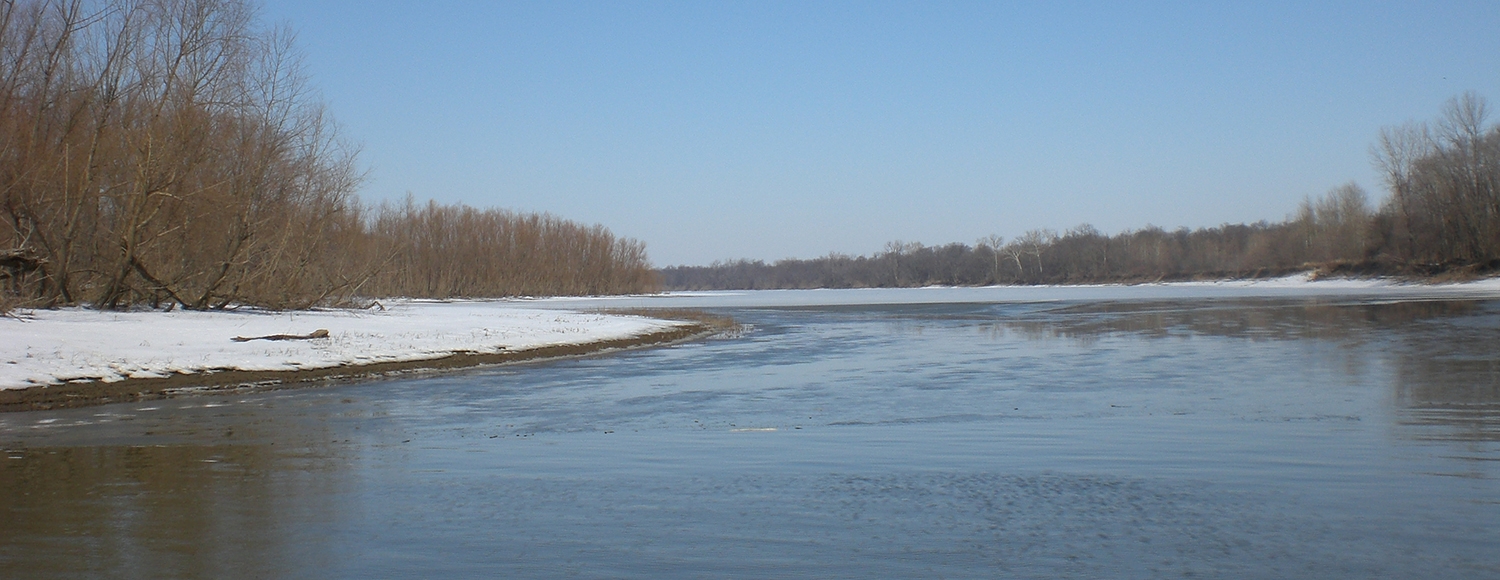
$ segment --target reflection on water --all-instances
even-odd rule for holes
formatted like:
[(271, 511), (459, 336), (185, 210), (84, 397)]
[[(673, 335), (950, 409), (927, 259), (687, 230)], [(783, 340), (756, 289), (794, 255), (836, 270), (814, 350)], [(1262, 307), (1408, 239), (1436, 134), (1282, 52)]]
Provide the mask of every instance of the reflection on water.
[(1412, 425), (1447, 426), (1442, 432), (1422, 431), (1416, 436), (1493, 441), (1500, 437), (1500, 309), (1494, 302), (1470, 301), (1341, 302), (1326, 300), (1292, 301), (1250, 300), (1182, 302), (1092, 303), (1066, 306), (992, 323), (992, 332), (1012, 331), (1033, 340), (1062, 337), (1089, 344), (1111, 333), (1130, 333), (1155, 339), (1200, 335), (1255, 340), (1328, 340), (1356, 349), (1365, 341), (1380, 341), (1384, 356), (1379, 360), (1391, 366), (1395, 401), (1404, 409), (1403, 420)]
[(1202, 335), (1261, 340), (1335, 339), (1340, 340), (1361, 340), (1376, 332), (1403, 329), (1416, 322), (1473, 314), (1481, 305), (1476, 301), (1338, 302), (1311, 299), (1295, 301), (1261, 299), (1257, 300), (1222, 300), (1187, 302), (1088, 303), (1047, 309), (998, 322), (1025, 334), (1038, 337), (1065, 337), (1088, 341), (1105, 334), (1128, 332), (1154, 338), (1174, 336)]
[(1401, 349), (1394, 356), (1395, 399), (1404, 410), (1402, 420), (1415, 428), (1438, 427), (1431, 429), (1420, 429), (1418, 436), (1476, 441), (1500, 441), (1500, 329), (1500, 317), (1491, 303), (1467, 316), (1429, 320), (1422, 326), (1402, 335)]
[(137, 446), (133, 447), (44, 448), (10, 450), (10, 459), (0, 466), (0, 485), (9, 492), (0, 497), (0, 524), (7, 536), (0, 560), (28, 564), (24, 577), (74, 577), (85, 573), (108, 577), (214, 577), (228, 568), (245, 577), (287, 577), (296, 569), (327, 560), (328, 555), (315, 553), (316, 544), (300, 543), (297, 534), (284, 534), (299, 518), (331, 519), (329, 506), (305, 502), (339, 483), (336, 470), (310, 471), (288, 470), (272, 461), (265, 449), (243, 446)]
[[(1391, 366), (1394, 395), (1408, 424), (1452, 427), (1444, 432), (1421, 431), (1413, 436), (1494, 441), (1500, 434), (1500, 304), (1477, 300), (1364, 301), (1321, 298), (1294, 300), (1252, 299), (1183, 301), (1095, 302), (1061, 305), (922, 305), (911, 307), (884, 307), (891, 314), (887, 328), (894, 333), (918, 336), (936, 320), (968, 322), (992, 341), (1012, 335), (1031, 341), (1068, 340), (1090, 348), (1109, 336), (1126, 335), (1155, 340), (1204, 336), (1256, 341), (1330, 341), (1349, 349), (1360, 349), (1368, 340), (1381, 343), (1372, 347), (1384, 351), (1377, 361)], [(1342, 369), (1348, 374), (1359, 374), (1367, 360), (1347, 359), (1358, 364)]]
[(192, 398), (0, 417), (0, 568), (20, 577), (342, 578), (479, 576), (620, 578), (773, 577), (1118, 577), (1465, 578), (1500, 575), (1500, 303), (1480, 300), (1393, 300), (1334, 296), (946, 303), (923, 293), (923, 303), (724, 308), (751, 328), (741, 337), (608, 356), (312, 390)]

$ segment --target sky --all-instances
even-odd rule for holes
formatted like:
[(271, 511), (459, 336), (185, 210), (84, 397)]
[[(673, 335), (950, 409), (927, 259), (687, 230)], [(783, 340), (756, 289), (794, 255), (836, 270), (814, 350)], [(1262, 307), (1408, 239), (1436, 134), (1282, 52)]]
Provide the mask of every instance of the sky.
[(358, 194), (368, 202), (414, 198), (557, 215), (643, 241), (655, 266), (708, 265), (716, 260), (805, 258), (878, 253), (892, 240), (937, 245), (1046, 228), (1062, 231), (1087, 223), (1108, 234), (1154, 225), (1169, 229), (1285, 219), (1303, 199), (1354, 181), (1377, 203), (1387, 195), (1369, 152), (1382, 127), (1436, 118), (1447, 100), (1468, 90), (1500, 102), (1500, 2), (807, 2), (524, 2), (265, 0), (262, 21), (296, 29), (308, 72), (369, 174)]

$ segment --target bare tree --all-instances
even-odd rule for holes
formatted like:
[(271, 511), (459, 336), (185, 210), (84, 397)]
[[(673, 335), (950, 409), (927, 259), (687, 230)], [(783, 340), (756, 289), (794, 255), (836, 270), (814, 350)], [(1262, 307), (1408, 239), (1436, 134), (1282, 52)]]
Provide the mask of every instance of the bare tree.
[[(418, 289), (374, 277), (385, 269), (414, 264), (413, 251), (429, 252), (432, 265), (466, 259), (509, 262), (483, 269), (426, 270), (430, 283), (417, 294), (586, 293), (648, 288), (654, 283), (640, 242), (616, 239), (601, 227), (587, 227), (554, 218), (439, 207), (406, 213), (390, 229), (426, 239), (393, 239), (380, 231), (381, 212), (372, 220), (352, 193), (361, 181), (354, 153), (307, 82), (292, 32), (258, 25), (249, 0), (0, 0), (0, 219), (0, 250), (36, 257), (39, 272), (9, 279), (8, 299), (32, 305), (87, 303), (112, 309), (140, 303), (202, 309), (248, 304), (290, 309), (340, 301), (381, 288), (405, 292)], [(550, 264), (555, 273), (540, 273), (535, 264)]]
[(1372, 152), (1376, 165), (1383, 171), (1391, 196), (1381, 210), (1384, 238), (1395, 243), (1385, 249), (1403, 260), (1442, 263), (1447, 262), (1470, 263), (1500, 258), (1500, 127), (1487, 125), (1488, 107), (1484, 99), (1473, 92), (1449, 100), (1436, 124), (1412, 123), (1384, 130)]
[(1036, 265), (1039, 280), (1044, 279), (1046, 275), (1042, 257), (1045, 250), (1058, 239), (1057, 233), (1049, 229), (1034, 230), (1026, 232), (1015, 241), (1026, 254), (1031, 255)]
[(976, 246), (989, 252), (993, 260), (992, 281), (997, 284), (1000, 282), (1000, 269), (1001, 249), (1004, 244), (1004, 237), (996, 234), (991, 234), (981, 238), (977, 241)]

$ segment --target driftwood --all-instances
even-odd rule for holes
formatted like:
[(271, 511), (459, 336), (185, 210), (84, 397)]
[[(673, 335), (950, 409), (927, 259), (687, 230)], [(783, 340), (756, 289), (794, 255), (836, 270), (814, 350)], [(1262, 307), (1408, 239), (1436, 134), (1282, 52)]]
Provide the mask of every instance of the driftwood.
[(230, 339), (235, 342), (246, 342), (254, 340), (268, 340), (273, 341), (296, 340), (302, 340), (322, 338), (327, 338), (330, 334), (327, 329), (318, 329), (311, 333), (304, 335), (297, 335), (279, 334), (251, 337), (242, 337), (238, 336)]

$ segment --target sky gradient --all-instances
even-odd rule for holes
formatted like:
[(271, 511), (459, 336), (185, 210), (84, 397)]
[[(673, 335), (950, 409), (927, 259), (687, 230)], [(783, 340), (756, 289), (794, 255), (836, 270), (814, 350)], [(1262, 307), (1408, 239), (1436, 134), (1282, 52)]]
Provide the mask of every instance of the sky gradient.
[(556, 214), (644, 241), (655, 265), (705, 265), (719, 259), (812, 258), (830, 253), (870, 254), (894, 239), (934, 245), (1087, 223), (1109, 234), (1154, 224), (1168, 229), (1283, 219), (1305, 198), (1354, 180), (1377, 202), (1387, 195), (1368, 153), (1381, 127), (1436, 117), (1446, 100), (1469, 89), (1500, 102), (1500, 3), (1290, 3), (692, 2), (365, 2), (271, 0), (262, 4), (262, 19), (297, 29), (309, 72), (370, 173), (359, 194), (367, 201), (415, 198)]

